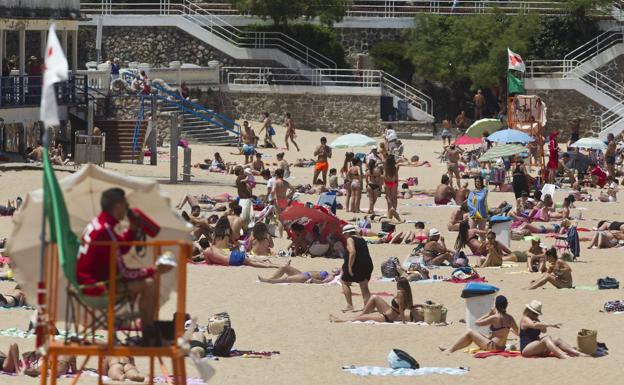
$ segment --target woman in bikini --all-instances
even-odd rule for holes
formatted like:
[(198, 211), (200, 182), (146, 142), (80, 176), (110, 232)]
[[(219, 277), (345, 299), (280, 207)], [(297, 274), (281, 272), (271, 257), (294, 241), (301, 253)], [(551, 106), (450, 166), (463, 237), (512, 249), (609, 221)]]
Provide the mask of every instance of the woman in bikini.
[(340, 174), (344, 179), (344, 189), (346, 190), (345, 199), (346, 197), (345, 207), (345, 211), (348, 212), (351, 210), (351, 203), (352, 191), (351, 186), (350, 171), (354, 157), (354, 153), (348, 151), (345, 155), (345, 159), (342, 167), (340, 170)]
[(397, 210), (398, 204), (398, 185), (399, 177), (398, 173), (400, 165), (395, 160), (395, 156), (391, 155), (385, 160), (384, 175), (384, 181), (387, 206), (387, 216), (389, 220), (395, 219), (399, 222), (402, 222)]
[(108, 357), (103, 360), (103, 372), (107, 374), (110, 379), (114, 381), (123, 381), (128, 380), (134, 382), (144, 382), (145, 378), (138, 370), (135, 365), (133, 357)]
[(564, 219), (560, 224), (554, 223), (542, 225), (537, 225), (529, 223), (523, 223), (514, 229), (514, 231), (528, 235), (535, 233), (553, 233), (561, 235), (567, 234), (567, 232), (571, 224), (570, 220)]
[(14, 343), (10, 344), (7, 354), (0, 352), (0, 371), (7, 373), (18, 373), (21, 368), (20, 357), (18, 345)]
[(595, 248), (610, 248), (617, 247), (620, 243), (620, 241), (624, 241), (624, 232), (620, 231), (597, 231), (594, 235), (588, 248), (588, 249)]
[(448, 348), (439, 347), (440, 350), (447, 354), (463, 349), (469, 346), (473, 343), (483, 350), (494, 351), (504, 351), (506, 347), (506, 341), (511, 330), (517, 335), (519, 334), (518, 326), (514, 318), (507, 313), (508, 302), (506, 297), (500, 295), (495, 298), (495, 306), (486, 314), (474, 322), (479, 327), (489, 326), (490, 330), (490, 335), (486, 336), (474, 330), (469, 330), (462, 335), (455, 343)]
[(552, 213), (548, 213), (548, 216), (549, 220), (558, 220), (569, 219), (570, 215), (570, 207), (572, 202), (569, 196), (565, 198), (564, 197), (562, 208)]
[(374, 208), (377, 200), (381, 195), (381, 188), (383, 181), (382, 168), (377, 165), (375, 159), (371, 159), (368, 164), (368, 170), (366, 176), (367, 186), (367, 190), (369, 202), (369, 207), (368, 214), (374, 214)]
[(496, 234), (492, 231), (488, 231), (486, 237), (486, 241), (482, 243), (479, 252), (479, 253), (484, 256), (479, 258), (480, 262), (478, 267), (493, 267), (502, 266), (504, 256), (511, 254), (511, 250), (510, 250), (500, 242), (496, 240)]
[(554, 328), (558, 329), (563, 325), (559, 323), (555, 324), (547, 324), (540, 321), (538, 317), (542, 315), (542, 302), (533, 299), (525, 308), (520, 324), (520, 349), (523, 357), (545, 357), (552, 353), (558, 358), (563, 359), (570, 357), (576, 357), (580, 356), (587, 357), (587, 355), (580, 352), (559, 338), (554, 339), (548, 335), (541, 336), (541, 334), (546, 332), (548, 328)]
[(486, 235), (487, 231), (476, 229), (471, 229), (469, 226), (469, 219), (465, 219), (459, 224), (458, 235), (455, 244), (455, 253), (458, 253), (466, 247), (470, 249), (472, 254), (480, 255), (479, 254), (482, 244), (479, 240), (479, 236)]
[(303, 272), (295, 268), (290, 265), (291, 261), (289, 260), (287, 264), (277, 269), (274, 275), (269, 278), (264, 278), (258, 275), (258, 280), (261, 282), (274, 284), (283, 283), (308, 283), (319, 284), (331, 282), (336, 276), (340, 274), (341, 270), (340, 268), (334, 268), (331, 272), (325, 271), (309, 271)]
[(406, 310), (409, 311), (414, 307), (411, 289), (409, 281), (405, 278), (397, 278), (397, 295), (392, 299), (390, 305), (381, 297), (376, 295), (372, 295), (366, 304), (361, 314), (355, 318), (350, 320), (344, 320), (330, 314), (330, 322), (367, 321), (383, 322), (392, 323), (400, 319), (401, 322), (406, 323), (408, 319), (406, 316)]
[(553, 247), (546, 251), (546, 258), (541, 263), (539, 269), (543, 274), (540, 279), (532, 281), (529, 290), (533, 290), (546, 284), (546, 283), (550, 283), (557, 288), (573, 288), (572, 269), (566, 262), (558, 259), (557, 250)]
[(354, 157), (351, 163), (352, 164), (348, 171), (348, 179), (350, 180), (351, 200), (351, 206), (349, 211), (356, 213), (360, 213), (360, 206), (362, 191), (362, 174), (360, 173), (361, 165), (360, 158)]
[(269, 256), (273, 255), (272, 249), (274, 245), (272, 237), (269, 232), (268, 228), (266, 224), (262, 222), (257, 222), (252, 229), (252, 233), (247, 242), (246, 246), (246, 250), (249, 254), (253, 255), (264, 256)]
[(214, 244), (204, 250), (203, 254), (205, 261), (209, 264), (228, 266), (239, 266), (244, 265), (259, 268), (278, 268), (279, 266), (270, 263), (268, 259), (251, 259), (245, 252), (235, 249), (231, 251), (230, 244), (231, 235), (232, 231), (227, 217), (221, 217), (216, 223), (214, 231)]

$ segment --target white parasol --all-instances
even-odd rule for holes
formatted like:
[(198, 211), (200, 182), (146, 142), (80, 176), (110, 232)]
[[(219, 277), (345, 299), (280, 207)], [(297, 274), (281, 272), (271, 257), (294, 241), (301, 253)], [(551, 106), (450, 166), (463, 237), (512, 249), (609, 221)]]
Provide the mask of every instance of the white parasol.
[[(80, 237), (87, 223), (100, 213), (100, 198), (102, 191), (116, 186), (125, 190), (130, 207), (139, 208), (162, 227), (155, 240), (190, 240), (190, 227), (171, 208), (169, 197), (160, 188), (157, 182), (123, 175), (89, 164), (77, 172), (59, 181), (60, 186), (63, 192), (70, 218), (72, 231)], [(6, 254), (11, 257), (14, 269), (15, 278), (31, 303), (34, 303), (36, 296), (36, 287), (40, 274), (39, 253), (40, 246), (39, 233), (42, 223), (42, 209), (43, 189), (28, 193), (17, 215), (13, 219), (14, 227), (7, 245)], [(175, 290), (176, 271), (162, 275), (160, 298), (162, 304), (167, 301), (172, 290)], [(61, 321), (65, 314), (65, 295), (61, 292), (66, 289), (67, 282), (62, 272), (59, 275), (59, 304), (56, 318)], [(144, 258), (130, 255), (126, 256), (126, 262), (130, 267), (148, 266), (152, 264), (151, 249)], [(168, 248), (176, 253), (177, 249)]]

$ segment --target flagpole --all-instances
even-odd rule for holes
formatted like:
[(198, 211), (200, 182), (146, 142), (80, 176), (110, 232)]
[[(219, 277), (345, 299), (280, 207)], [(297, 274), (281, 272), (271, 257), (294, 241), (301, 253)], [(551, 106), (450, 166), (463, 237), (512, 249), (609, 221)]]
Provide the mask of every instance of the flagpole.
[[(39, 279), (37, 287), (37, 297), (38, 307), (36, 331), (36, 345), (37, 349), (42, 348), (47, 334), (46, 321), (46, 300), (45, 265), (45, 260), (47, 248), (46, 237), (46, 218), (47, 214), (46, 205), (46, 188), (43, 189), (42, 212), (42, 219), (40, 233), (40, 240), (41, 244), (40, 253), (40, 268)], [(43, 156), (47, 158), (48, 156), (48, 128), (44, 126), (42, 142), (43, 142)], [(45, 172), (43, 175), (43, 184), (45, 187)]]

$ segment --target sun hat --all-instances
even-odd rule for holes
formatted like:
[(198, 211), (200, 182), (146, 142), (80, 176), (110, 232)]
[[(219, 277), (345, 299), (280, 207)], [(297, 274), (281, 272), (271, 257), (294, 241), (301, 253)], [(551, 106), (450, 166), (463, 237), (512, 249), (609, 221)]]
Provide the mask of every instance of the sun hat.
[(440, 231), (436, 228), (431, 228), (429, 231), (429, 237), (431, 237), (435, 236), (440, 235)]
[(342, 230), (343, 234), (356, 233), (356, 229), (353, 225), (349, 224), (343, 226)]
[(527, 309), (536, 314), (541, 315), (542, 315), (542, 304), (540, 301), (536, 300), (532, 300), (530, 303), (525, 305), (526, 309)]

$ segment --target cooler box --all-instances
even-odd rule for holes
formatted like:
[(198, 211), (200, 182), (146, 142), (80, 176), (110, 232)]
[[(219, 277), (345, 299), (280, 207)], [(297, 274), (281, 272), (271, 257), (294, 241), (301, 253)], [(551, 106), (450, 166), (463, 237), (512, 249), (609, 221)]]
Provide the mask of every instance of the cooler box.
[(336, 215), (337, 205), (337, 199), (335, 192), (325, 192), (320, 195), (318, 201), (317, 205), (322, 206), (326, 205), (330, 206), (331, 212)]
[(505, 216), (490, 216), (491, 227), (492, 231), (496, 234), (496, 239), (502, 244), (508, 247), (510, 247), (511, 234), (512, 218)]
[(499, 290), (499, 288), (485, 283), (475, 282), (469, 282), (464, 288), (462, 292), (461, 297), (466, 299), (465, 312), (465, 319), (467, 328), (473, 330), (477, 331), (485, 335), (490, 335), (489, 327), (480, 327), (476, 326), (475, 321), (490, 311), (494, 304), (496, 294)]

